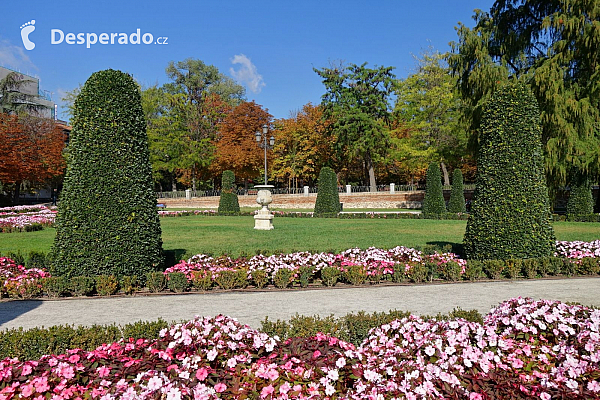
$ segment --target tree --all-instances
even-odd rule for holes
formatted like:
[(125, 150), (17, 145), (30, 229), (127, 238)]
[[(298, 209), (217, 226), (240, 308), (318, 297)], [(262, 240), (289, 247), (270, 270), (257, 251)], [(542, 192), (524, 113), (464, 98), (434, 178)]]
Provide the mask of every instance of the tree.
[(456, 89), (456, 78), (451, 76), (451, 72), (446, 63), (444, 55), (430, 49), (422, 54), (417, 60), (417, 71), (404, 80), (397, 81), (395, 91), (397, 95), (394, 111), (394, 119), (403, 121), (411, 136), (403, 136), (395, 138), (395, 147), (399, 147), (410, 153), (421, 155), (427, 154), (427, 162), (440, 161), (445, 185), (450, 185), (449, 175), (447, 169), (448, 164), (457, 166), (464, 156), (466, 149), (466, 135), (465, 130), (460, 123), (460, 96)]
[(233, 171), (227, 170), (223, 172), (222, 177), (221, 192), (219, 201), (218, 212), (221, 213), (240, 213), (240, 208), (237, 193), (237, 188), (235, 184), (235, 176)]
[(591, 185), (588, 179), (584, 178), (579, 180), (573, 179), (570, 186), (570, 192), (567, 204), (567, 215), (569, 218), (583, 215), (588, 215), (594, 213), (594, 202)]
[(218, 71), (217, 66), (207, 65), (199, 60), (189, 58), (183, 61), (169, 63), (166, 72), (172, 83), (164, 85), (164, 90), (170, 94), (179, 95), (177, 104), (188, 131), (181, 141), (185, 146), (181, 162), (189, 173), (193, 189), (195, 192), (197, 180), (202, 177), (202, 171), (208, 172), (208, 168), (215, 155), (214, 145), (217, 134), (217, 128), (224, 116), (224, 112), (234, 106), (241, 104), (244, 99), (245, 89)]
[(53, 120), (26, 115), (11, 115), (0, 113), (0, 154), (2, 154), (2, 162), (0, 162), (0, 180), (6, 185), (14, 185), (13, 202), (18, 203), (21, 183), (25, 181), (38, 184), (43, 183), (52, 178), (61, 175), (65, 166), (63, 151), (65, 144), (65, 135)]
[(446, 207), (443, 195), (443, 189), (441, 179), (440, 165), (436, 162), (432, 162), (429, 166), (426, 179), (426, 193), (423, 201), (422, 212), (425, 216), (430, 215), (438, 215), (446, 212)]
[(448, 212), (453, 213), (466, 213), (466, 208), (463, 184), (463, 178), (462, 171), (457, 168), (453, 171), (452, 180), (452, 187), (451, 194), (448, 206)]
[(314, 211), (315, 214), (320, 214), (339, 213), (340, 209), (339, 194), (337, 182), (337, 175), (330, 167), (323, 167), (319, 173), (317, 198), (316, 199)]
[(257, 177), (264, 166), (264, 151), (256, 144), (255, 133), (262, 130), (263, 125), (270, 125), (272, 117), (268, 112), (253, 101), (242, 103), (236, 107), (227, 115), (219, 126), (220, 133), (216, 145), (216, 159), (213, 167), (215, 171), (232, 170), (236, 177), (243, 179), (246, 185), (249, 179)]
[(496, 0), (489, 13), (476, 10), (475, 18), (476, 25), (472, 30), (460, 24), (458, 28), (459, 42), (453, 44), (453, 53), (449, 58), (449, 63), (458, 76), (467, 119), (471, 128), (472, 144), (477, 142), (476, 133), (480, 123), (482, 107), (495, 89), (511, 76), (526, 81), (531, 87), (539, 104), (541, 114), (542, 136), (545, 154), (545, 168), (549, 182), (555, 187), (563, 185), (567, 182), (568, 172), (575, 168), (581, 175), (596, 178), (600, 169), (600, 73), (600, 54), (598, 44), (600, 9), (596, 1), (578, 0)]
[(14, 114), (27, 113), (35, 115), (45, 107), (37, 103), (40, 96), (36, 93), (34, 94), (28, 93), (25, 86), (32, 82), (32, 80), (26, 79), (24, 75), (17, 72), (10, 72), (6, 77), (0, 80), (0, 113)]
[(371, 188), (371, 192), (376, 190), (375, 165), (384, 158), (389, 148), (389, 130), (387, 125), (389, 121), (389, 100), (394, 82), (393, 67), (367, 68), (365, 63), (361, 65), (352, 64), (347, 67), (341, 66), (332, 66), (328, 68), (312, 69), (322, 78), (327, 92), (322, 97), (322, 103), (324, 107), (324, 117), (332, 121), (328, 131), (329, 136), (336, 138), (335, 146), (341, 160), (357, 158), (362, 160), (366, 172), (365, 177)]
[(145, 122), (139, 89), (130, 75), (114, 70), (104, 70), (93, 74), (86, 82), (74, 105), (73, 130), (70, 138), (67, 170), (56, 222), (56, 235), (52, 251), (52, 273), (70, 277), (78, 275), (93, 276), (103, 274), (120, 276), (127, 275), (141, 276), (160, 267), (163, 262), (161, 233), (152, 181)]
[(332, 140), (326, 137), (329, 121), (323, 119), (323, 110), (321, 106), (315, 106), (308, 102), (300, 111), (294, 112), (290, 118), (275, 121), (275, 145), (273, 151), (273, 175), (278, 178), (287, 179), (289, 187), (298, 187), (298, 180), (308, 183), (316, 180), (319, 172), (324, 165), (335, 163)]
[(475, 193), (464, 239), (464, 247), (467, 257), (473, 259), (493, 259), (534, 258), (550, 256), (555, 249), (555, 237), (550, 221), (550, 208), (547, 187), (544, 179), (539, 114), (535, 98), (529, 88), (524, 84), (511, 82), (497, 91), (492, 97), (484, 110), (482, 120)]
[(69, 120), (73, 117), (74, 105), (76, 99), (80, 92), (81, 92), (82, 86), (80, 83), (77, 87), (70, 91), (68, 91), (60, 98), (63, 102), (66, 109), (65, 113)]

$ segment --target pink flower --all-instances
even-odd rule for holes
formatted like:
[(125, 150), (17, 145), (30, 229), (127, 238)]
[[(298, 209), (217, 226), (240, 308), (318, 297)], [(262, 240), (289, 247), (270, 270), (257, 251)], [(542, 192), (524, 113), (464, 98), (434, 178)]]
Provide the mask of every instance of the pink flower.
[(102, 367), (97, 368), (97, 372), (100, 378), (101, 377), (105, 377), (109, 375), (111, 369), (110, 368), (105, 366), (100, 366)]
[(206, 368), (199, 368), (196, 373), (196, 377), (199, 381), (203, 381), (208, 376), (208, 372)]
[(273, 392), (274, 394), (274, 387), (271, 385), (262, 388), (260, 397), (263, 399), (272, 394)]
[(32, 385), (23, 385), (21, 391), (21, 395), (25, 397), (29, 397), (33, 393), (33, 389)]
[(221, 393), (225, 391), (227, 388), (228, 387), (224, 384), (220, 382), (214, 386), (214, 388), (217, 393)]

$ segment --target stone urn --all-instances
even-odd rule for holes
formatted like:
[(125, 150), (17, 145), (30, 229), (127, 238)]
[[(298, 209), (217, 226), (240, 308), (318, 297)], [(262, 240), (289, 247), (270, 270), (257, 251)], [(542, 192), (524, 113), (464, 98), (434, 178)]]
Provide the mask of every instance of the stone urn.
[(262, 206), (254, 217), (255, 221), (255, 225), (254, 229), (261, 230), (270, 230), (274, 229), (273, 224), (273, 220), (274, 216), (270, 211), (268, 206), (273, 200), (271, 190), (275, 186), (271, 185), (258, 185), (254, 187), (259, 190), (258, 191), (256, 202)]

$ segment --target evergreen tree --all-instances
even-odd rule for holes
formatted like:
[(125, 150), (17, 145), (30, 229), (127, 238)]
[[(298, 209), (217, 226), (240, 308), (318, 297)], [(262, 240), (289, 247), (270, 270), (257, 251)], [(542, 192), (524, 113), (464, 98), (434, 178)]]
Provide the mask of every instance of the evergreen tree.
[(579, 180), (575, 179), (571, 182), (569, 198), (567, 205), (567, 217), (574, 217), (580, 215), (588, 215), (593, 213), (594, 209), (594, 201), (590, 182), (586, 179), (581, 179)]
[(441, 173), (439, 163), (434, 162), (429, 165), (426, 176), (426, 191), (423, 203), (422, 212), (425, 216), (430, 215), (438, 215), (446, 212), (446, 207), (443, 195), (443, 190), (441, 178)]
[(451, 194), (448, 207), (448, 212), (453, 213), (466, 213), (466, 207), (464, 195), (463, 181), (463, 177), (462, 172), (458, 167), (453, 171), (452, 178), (452, 187)]
[(318, 180), (318, 191), (314, 211), (315, 214), (320, 214), (339, 213), (340, 211), (339, 193), (337, 183), (337, 176), (333, 169), (327, 167), (323, 167), (320, 172)]
[(133, 275), (142, 276), (160, 267), (163, 263), (161, 232), (156, 199), (153, 189), (145, 122), (138, 86), (130, 75), (110, 69), (94, 73), (86, 82), (74, 104), (73, 130), (70, 137), (67, 169), (56, 222), (56, 235), (53, 247), (52, 274), (70, 277), (81, 275)]
[(548, 191), (543, 173), (543, 164), (539, 118), (539, 112), (535, 98), (529, 88), (523, 84), (510, 83), (498, 90), (492, 97), (485, 109), (482, 119), (476, 186), (471, 213), (467, 225), (464, 241), (464, 247), (467, 257), (473, 259), (498, 259), (546, 257), (552, 254), (555, 244), (555, 239), (550, 220)]
[(240, 209), (235, 183), (235, 176), (233, 171), (227, 170), (223, 172), (222, 177), (221, 193), (219, 202), (218, 213), (239, 213)]

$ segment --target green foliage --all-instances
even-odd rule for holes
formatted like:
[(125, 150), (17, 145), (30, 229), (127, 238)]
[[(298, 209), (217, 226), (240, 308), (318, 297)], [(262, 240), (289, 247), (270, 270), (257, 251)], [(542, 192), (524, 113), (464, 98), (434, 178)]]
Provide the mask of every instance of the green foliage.
[(26, 267), (29, 268), (37, 268), (41, 269), (46, 268), (46, 254), (42, 252), (36, 251), (31, 251), (28, 256), (26, 263)]
[(332, 267), (325, 267), (320, 270), (321, 276), (321, 280), (323, 284), (324, 285), (330, 287), (335, 286), (341, 274), (340, 270), (338, 268)]
[(465, 270), (465, 278), (471, 281), (479, 280), (483, 275), (483, 263), (478, 260), (469, 259), (471, 260), (467, 260), (467, 264)]
[(457, 263), (453, 261), (448, 262), (443, 264), (441, 274), (442, 279), (454, 282), (462, 279), (462, 270), (461, 266)]
[(319, 173), (317, 198), (315, 202), (314, 214), (329, 214), (334, 213), (336, 214), (340, 212), (340, 207), (339, 194), (337, 182), (337, 176), (331, 168), (327, 167), (323, 167)]
[(522, 269), (523, 273), (526, 278), (531, 279), (536, 278), (539, 270), (540, 270), (540, 259), (526, 259), (522, 260)]
[(41, 283), (44, 291), (50, 298), (57, 298), (66, 295), (69, 291), (69, 282), (67, 278), (60, 276), (55, 277), (51, 277), (43, 278)]
[(521, 275), (522, 265), (522, 260), (518, 259), (509, 259), (504, 261), (504, 271), (509, 279), (516, 279)]
[(429, 165), (426, 177), (426, 193), (423, 201), (422, 212), (425, 216), (432, 214), (444, 214), (446, 211), (446, 207), (443, 192), (439, 163), (434, 162)]
[(312, 272), (312, 267), (308, 266), (301, 266), (298, 270), (297, 274), (299, 283), (302, 288), (307, 288), (312, 278), (313, 273)]
[(462, 172), (458, 167), (453, 171), (452, 178), (452, 187), (451, 194), (448, 206), (448, 213), (466, 213), (466, 208), (463, 184), (463, 177)]
[(408, 271), (408, 276), (412, 282), (416, 283), (420, 283), (424, 282), (429, 274), (429, 269), (428, 267), (421, 264), (418, 264), (414, 266)]
[(291, 269), (285, 268), (278, 269), (273, 278), (274, 285), (278, 288), (286, 288), (292, 283), (293, 279), (294, 273)]
[(594, 202), (591, 185), (588, 179), (584, 179), (578, 182), (575, 179), (571, 184), (571, 188), (567, 204), (567, 217), (571, 220), (578, 216), (587, 216), (593, 214), (594, 206)]
[(203, 291), (209, 290), (212, 286), (213, 283), (211, 274), (204, 271), (192, 271), (191, 275), (192, 277), (192, 284), (195, 289)]
[(115, 342), (121, 339), (158, 339), (160, 330), (171, 326), (165, 321), (160, 319), (152, 322), (138, 322), (121, 326), (112, 325), (104, 326), (95, 325), (90, 327), (77, 327), (65, 325), (53, 326), (49, 328), (35, 328), (27, 330), (22, 328), (3, 330), (0, 334), (0, 358), (18, 358), (22, 360), (33, 360), (38, 359), (47, 354), (65, 354), (69, 349), (80, 348), (87, 351), (91, 351), (103, 344)]
[(221, 213), (240, 213), (240, 208), (237, 193), (236, 191), (235, 178), (233, 171), (227, 170), (223, 172), (222, 177), (221, 193), (219, 201), (218, 212)]
[(362, 285), (366, 281), (367, 277), (365, 267), (360, 265), (351, 265), (346, 267), (348, 269), (344, 273), (344, 279), (349, 283), (353, 285)]
[(483, 263), (483, 270), (487, 276), (491, 279), (500, 279), (504, 270), (505, 266), (505, 262), (502, 260), (484, 260)]
[(113, 295), (117, 293), (119, 288), (118, 281), (116, 277), (112, 275), (99, 275), (95, 277), (96, 281), (96, 290), (99, 295), (104, 296), (108, 296)]
[(249, 284), (248, 274), (248, 270), (244, 268), (243, 268), (236, 270), (236, 282), (235, 286), (242, 289), (246, 288)]
[(94, 277), (88, 276), (76, 276), (71, 278), (69, 282), (70, 283), (69, 290), (74, 296), (88, 296), (94, 293), (95, 287), (95, 281)]
[(544, 176), (539, 121), (539, 111), (531, 91), (523, 84), (506, 84), (497, 91), (487, 105), (482, 121), (476, 185), (472, 207), (463, 242), (467, 258), (482, 259), (537, 258), (551, 255), (554, 250), (555, 242), (554, 232), (550, 224), (549, 199)]
[(181, 272), (172, 272), (168, 274), (167, 282), (167, 286), (172, 292), (179, 293), (185, 292), (189, 289), (190, 283), (185, 274)]
[(156, 293), (161, 292), (166, 288), (167, 282), (166, 276), (161, 272), (151, 272), (146, 274), (146, 286), (150, 292)]
[(131, 276), (127, 275), (122, 277), (120, 284), (120, 286), (124, 294), (130, 295), (134, 294), (136, 291), (140, 289), (141, 283), (139, 277), (135, 275)]
[(73, 130), (70, 136), (68, 164), (56, 222), (56, 235), (54, 243), (52, 273), (69, 277), (80, 275), (92, 276), (108, 274), (117, 276), (143, 274), (155, 270), (163, 264), (161, 232), (152, 182), (145, 123), (138, 86), (130, 75), (114, 70), (95, 72), (88, 80), (74, 104)]
[(235, 270), (223, 270), (217, 273), (219, 274), (215, 277), (215, 281), (220, 288), (224, 290), (229, 290), (235, 288), (237, 285), (238, 280), (238, 276)]

